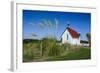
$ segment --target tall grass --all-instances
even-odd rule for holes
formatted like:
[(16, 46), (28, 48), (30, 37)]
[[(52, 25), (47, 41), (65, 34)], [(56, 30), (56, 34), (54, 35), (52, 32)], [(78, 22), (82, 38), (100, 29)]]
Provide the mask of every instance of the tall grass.
[(42, 45), (43, 55), (46, 56), (56, 56), (61, 54), (61, 48), (59, 44), (58, 44), (56, 39), (54, 38), (46, 38), (42, 40)]
[(53, 56), (58, 56), (62, 54), (65, 50), (63, 46), (59, 45), (60, 44), (56, 42), (58, 41), (54, 38), (50, 37), (48, 38), (44, 38), (38, 42), (32, 42), (24, 43), (23, 46), (23, 61), (33, 61), (38, 59), (42, 59), (44, 57), (48, 57), (46, 58)]
[[(47, 39), (47, 37), (42, 39), (41, 40), (35, 41), (24, 42), (23, 45), (23, 62), (27, 62), (38, 61), (46, 61), (46, 59), (50, 60), (52, 57), (53, 59), (52, 60), (56, 60), (54, 58), (58, 58), (61, 57), (60, 59), (64, 60), (67, 59), (66, 60), (70, 58), (70, 57), (72, 57), (71, 60), (72, 58), (73, 60), (73, 56), (76, 55), (78, 54), (74, 54), (73, 55), (74, 51), (75, 53), (79, 52), (81, 48), (83, 48), (83, 49), (79, 55), (77, 56), (81, 56), (81, 54), (82, 52), (82, 58), (84, 55), (85, 55), (84, 59), (85, 58), (89, 56), (84, 54), (83, 56), (84, 49), (85, 48), (81, 46), (81, 47), (79, 46), (73, 45), (66, 43), (67, 44), (62, 44), (58, 42), (57, 42), (56, 38), (52, 37), (48, 37)], [(68, 53), (72, 53), (71, 56), (69, 57), (68, 55), (70, 54)], [(75, 56), (75, 59), (77, 59), (80, 57), (77, 58)], [(88, 54), (88, 52), (85, 53)], [(66, 58), (67, 56), (68, 58)]]
[(39, 44), (31, 42), (32, 43), (24, 43), (23, 46), (23, 60), (24, 62), (28, 61), (32, 61), (38, 57), (40, 57), (40, 52), (39, 54), (40, 51)]

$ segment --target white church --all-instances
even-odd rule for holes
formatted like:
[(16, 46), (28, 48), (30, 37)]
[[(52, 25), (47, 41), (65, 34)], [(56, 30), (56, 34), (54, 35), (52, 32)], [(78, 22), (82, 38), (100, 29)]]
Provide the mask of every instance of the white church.
[(69, 26), (69, 23), (68, 26), (65, 30), (61, 36), (61, 41), (64, 45), (64, 43), (68, 43), (74, 45), (80, 45), (80, 34), (72, 28)]

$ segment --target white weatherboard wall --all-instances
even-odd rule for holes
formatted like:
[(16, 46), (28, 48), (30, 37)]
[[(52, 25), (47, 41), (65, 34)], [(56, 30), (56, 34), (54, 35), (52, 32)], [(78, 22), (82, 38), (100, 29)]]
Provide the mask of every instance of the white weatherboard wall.
[(76, 45), (80, 45), (80, 37), (78, 38), (74, 38), (73, 40), (73, 44)]
[[(62, 35), (62, 43), (64, 44), (65, 43), (69, 43), (75, 45), (80, 45), (80, 37), (78, 38), (72, 38), (72, 37), (68, 30), (66, 29), (64, 33)], [(67, 38), (68, 38), (68, 39), (67, 40)]]
[[(72, 43), (73, 43), (73, 41), (72, 37), (68, 31), (69, 30), (65, 30), (65, 31), (62, 35), (62, 43), (69, 43), (67, 42)], [(68, 36), (68, 41), (67, 38), (67, 34)]]

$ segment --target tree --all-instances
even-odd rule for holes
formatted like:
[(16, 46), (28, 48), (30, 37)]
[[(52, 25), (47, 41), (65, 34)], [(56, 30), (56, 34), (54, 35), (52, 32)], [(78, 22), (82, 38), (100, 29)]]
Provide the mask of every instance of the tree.
[(91, 34), (89, 33), (86, 34), (89, 44), (89, 48), (91, 45)]

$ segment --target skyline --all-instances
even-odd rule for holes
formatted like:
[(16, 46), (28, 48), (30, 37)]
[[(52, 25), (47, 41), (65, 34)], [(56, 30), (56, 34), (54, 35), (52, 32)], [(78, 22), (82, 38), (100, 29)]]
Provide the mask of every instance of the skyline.
[[(86, 13), (72, 12), (60, 12), (56, 11), (58, 12), (54, 11), (44, 11), (28, 10), (23, 10), (23, 39), (30, 39), (34, 38), (32, 39), (38, 39), (36, 38), (40, 39), (45, 37), (45, 35), (46, 37), (49, 31), (52, 35), (53, 34), (55, 33), (55, 37), (56, 35), (58, 40), (59, 39), (60, 41), (60, 37), (65, 30), (67, 26), (68, 22), (70, 25), (70, 27), (77, 31), (77, 32), (81, 34), (81, 40), (87, 40), (86, 33), (90, 33), (92, 31), (90, 30), (91, 24), (91, 15), (90, 13)], [(44, 29), (42, 26), (42, 28), (38, 25), (41, 23), (43, 23), (43, 19), (45, 21), (47, 21), (53, 25), (51, 26), (55, 26), (55, 23), (59, 24), (57, 26), (57, 28), (55, 32), (55, 27), (50, 28), (53, 30), (49, 30), (49, 28), (45, 26)], [(30, 34), (35, 33), (36, 36), (34, 37)]]

